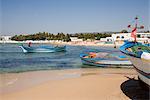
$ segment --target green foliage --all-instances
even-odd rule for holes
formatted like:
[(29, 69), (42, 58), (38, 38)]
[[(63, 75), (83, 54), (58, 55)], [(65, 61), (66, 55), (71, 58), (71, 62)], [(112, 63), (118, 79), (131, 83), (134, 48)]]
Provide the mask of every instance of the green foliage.
[(30, 40), (60, 40), (68, 42), (71, 41), (70, 36), (71, 35), (67, 34), (66, 35), (63, 33), (59, 33), (55, 35), (50, 33), (44, 32), (43, 33), (41, 32), (38, 33), (29, 35), (16, 35), (11, 38), (11, 40), (21, 41)]
[(30, 40), (60, 40), (66, 42), (67, 42), (71, 41), (70, 37), (78, 37), (79, 39), (83, 39), (84, 41), (88, 39), (93, 40), (100, 40), (100, 38), (110, 37), (112, 35), (108, 33), (81, 33), (71, 34), (67, 34), (61, 33), (53, 34), (46, 32), (39, 32), (39, 33), (27, 35), (16, 35), (11, 38), (11, 40), (21, 41)]
[(71, 33), (71, 37), (78, 37), (79, 39), (83, 39), (83, 41), (88, 40), (86, 39), (96, 40), (100, 40), (100, 38), (104, 38), (109, 37), (112, 35), (108, 33), (77, 33), (72, 35)]

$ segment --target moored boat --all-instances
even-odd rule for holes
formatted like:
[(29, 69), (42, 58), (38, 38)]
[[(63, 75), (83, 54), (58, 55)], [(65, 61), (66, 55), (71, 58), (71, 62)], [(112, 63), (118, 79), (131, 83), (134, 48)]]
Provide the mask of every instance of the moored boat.
[(132, 66), (132, 64), (128, 59), (126, 56), (116, 53), (111, 54), (113, 53), (103, 52), (83, 52), (85, 53), (81, 53), (80, 56), (81, 60), (83, 64), (96, 66), (101, 67), (118, 67), (122, 66), (127, 67)]
[(21, 48), (24, 53), (28, 53), (39, 52), (57, 52), (66, 51), (66, 46), (53, 46), (55, 47), (49, 46), (37, 46), (39, 47), (26, 46), (20, 45), (19, 47)]

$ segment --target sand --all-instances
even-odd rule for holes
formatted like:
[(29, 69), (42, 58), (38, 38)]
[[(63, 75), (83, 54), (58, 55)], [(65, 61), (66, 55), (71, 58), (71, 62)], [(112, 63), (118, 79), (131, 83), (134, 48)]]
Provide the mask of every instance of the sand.
[[(1, 74), (0, 87), (1, 91), (0, 98), (2, 100), (126, 100), (133, 99), (137, 92), (136, 90), (138, 86), (138, 91), (142, 91), (140, 92), (143, 93), (143, 91), (139, 86), (137, 80), (137, 74), (134, 69), (129, 69), (109, 68), (105, 68), (107, 69), (101, 68), (86, 68), (82, 69), (63, 70), (43, 71), (29, 72), (19, 73), (5, 74)], [(147, 95), (140, 94), (142, 98), (148, 98)], [(127, 94), (132, 90), (134, 93)], [(128, 90), (128, 86), (130, 87), (129, 92)], [(134, 78), (136, 79), (131, 79)]]

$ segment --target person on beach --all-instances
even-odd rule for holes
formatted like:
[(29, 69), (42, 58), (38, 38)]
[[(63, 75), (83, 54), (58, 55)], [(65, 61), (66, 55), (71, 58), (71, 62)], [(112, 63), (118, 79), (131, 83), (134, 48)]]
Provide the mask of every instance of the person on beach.
[(33, 43), (29, 42), (28, 45), (28, 47), (31, 47), (31, 44)]

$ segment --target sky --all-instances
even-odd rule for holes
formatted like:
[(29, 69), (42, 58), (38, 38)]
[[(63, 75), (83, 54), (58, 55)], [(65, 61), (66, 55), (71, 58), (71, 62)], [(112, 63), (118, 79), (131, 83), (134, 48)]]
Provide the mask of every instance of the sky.
[(39, 32), (43, 32), (56, 33), (61, 32), (68, 33), (89, 32), (94, 32), (115, 31), (120, 31), (124, 29), (127, 29), (127, 25), (132, 23), (133, 25), (133, 21), (135, 16), (139, 16), (139, 22), (140, 24), (145, 26), (145, 30), (148, 30), (150, 26), (150, 16), (149, 12), (150, 8), (150, 0), (0, 0), (0, 34), (5, 35), (26, 34), (33, 34)]

